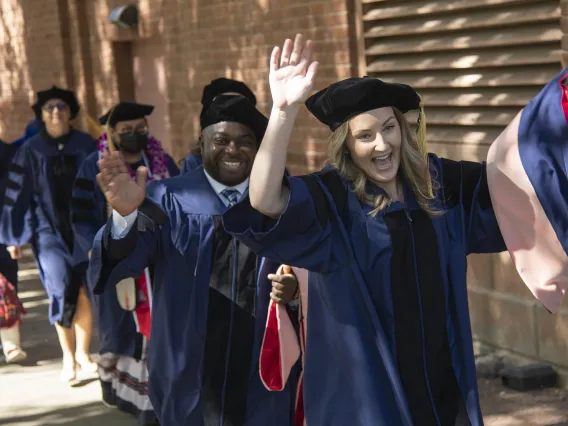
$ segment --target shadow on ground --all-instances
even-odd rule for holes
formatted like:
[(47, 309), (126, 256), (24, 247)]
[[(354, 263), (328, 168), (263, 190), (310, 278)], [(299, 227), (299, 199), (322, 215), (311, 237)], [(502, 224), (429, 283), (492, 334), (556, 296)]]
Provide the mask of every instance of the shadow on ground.
[[(109, 409), (102, 404), (100, 386), (96, 375), (78, 373), (78, 384), (71, 386), (61, 383), (59, 376), (61, 365), (61, 353), (55, 329), (47, 320), (48, 303), (30, 252), (26, 250), (26, 256), (20, 263), (20, 280), (18, 292), (26, 310), (26, 315), (22, 322), (21, 329), (22, 346), (28, 354), (28, 359), (19, 365), (6, 365), (2, 355), (0, 359), (0, 425), (23, 426), (48, 426), (63, 425), (86, 426), (133, 426), (137, 424), (134, 418), (115, 409)], [(95, 332), (90, 350), (95, 353), (98, 348), (98, 340)]]
[(568, 391), (554, 388), (528, 392), (519, 392), (503, 387), (499, 379), (493, 380), (481, 379), (479, 384), (481, 403), (485, 426), (568, 426)]
[[(64, 425), (98, 426), (102, 425), (109, 426), (113, 426), (135, 424), (130, 416), (117, 412), (116, 410), (108, 409), (99, 402), (92, 402), (86, 404), (70, 407), (38, 412), (36, 407), (19, 407), (19, 413), (13, 415), (9, 418), (0, 418), (0, 425), (17, 425), (21, 426), (36, 425), (49, 426)], [(25, 414), (28, 412), (34, 412), (34, 414)]]

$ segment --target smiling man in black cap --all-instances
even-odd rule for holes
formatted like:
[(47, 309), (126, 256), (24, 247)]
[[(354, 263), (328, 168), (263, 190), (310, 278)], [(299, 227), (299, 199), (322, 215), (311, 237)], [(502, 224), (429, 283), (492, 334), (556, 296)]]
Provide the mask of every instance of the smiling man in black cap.
[[(218, 78), (213, 80), (204, 87), (201, 100), (202, 108), (201, 116), (216, 98), (221, 95), (232, 96), (240, 96), (249, 99), (252, 104), (256, 106), (256, 97), (250, 88), (244, 83), (240, 81), (224, 78)], [(202, 159), (201, 144), (199, 141), (190, 154), (183, 161), (181, 169), (181, 174), (187, 173), (202, 164)]]
[[(104, 156), (100, 163), (101, 173), (97, 176), (108, 202), (113, 208), (112, 218), (96, 238), (90, 263), (89, 277), (98, 292), (140, 272), (152, 261), (155, 266), (152, 313), (152, 336), (148, 351), (149, 395), (161, 425), (168, 425), (291, 426), (295, 384), (293, 379), (282, 392), (270, 392), (265, 389), (258, 374), (259, 352), (266, 320), (268, 303), (272, 286), (267, 277), (278, 269), (278, 264), (258, 256), (224, 232), (220, 215), (247, 192), (250, 171), (268, 120), (244, 97), (218, 96), (201, 117), (203, 165), (183, 176), (152, 183), (146, 190), (145, 169), (139, 169), (137, 182), (132, 180), (120, 156), (115, 153)], [(292, 300), (298, 284), (293, 275), (283, 281), (285, 301)]]

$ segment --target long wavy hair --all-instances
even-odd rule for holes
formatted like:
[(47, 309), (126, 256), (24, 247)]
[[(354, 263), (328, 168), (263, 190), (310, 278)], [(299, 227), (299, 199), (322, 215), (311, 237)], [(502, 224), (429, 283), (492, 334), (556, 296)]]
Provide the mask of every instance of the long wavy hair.
[[(432, 202), (435, 197), (431, 195), (433, 190), (438, 189), (439, 185), (431, 175), (427, 157), (421, 152), (415, 136), (405, 116), (397, 109), (393, 108), (395, 117), (401, 129), (401, 142), (400, 152), (401, 160), (399, 172), (403, 174), (405, 179), (411, 188), (419, 205), (430, 217), (441, 216), (444, 212), (434, 207)], [(372, 207), (371, 215), (375, 216), (389, 205), (392, 201), (388, 195), (377, 195), (369, 193), (366, 188), (367, 183), (372, 180), (355, 164), (350, 155), (346, 145), (349, 132), (349, 125), (347, 121), (337, 128), (330, 137), (328, 147), (328, 162), (339, 170), (340, 175), (352, 183), (352, 190), (361, 202)]]

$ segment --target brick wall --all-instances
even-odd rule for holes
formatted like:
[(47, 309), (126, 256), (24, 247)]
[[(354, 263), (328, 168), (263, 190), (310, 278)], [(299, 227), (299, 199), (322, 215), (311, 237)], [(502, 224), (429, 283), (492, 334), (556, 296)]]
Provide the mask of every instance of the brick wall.
[[(14, 78), (8, 65), (0, 65), (2, 88), (0, 137), (10, 140), (20, 135), (31, 115), (28, 110), (32, 90), (42, 89), (53, 83), (75, 88), (84, 108), (93, 116), (98, 116), (121, 97), (128, 98), (133, 92), (130, 59), (132, 45), (157, 36), (163, 42), (167, 87), (166, 94), (169, 116), (171, 145), (169, 149), (178, 160), (188, 153), (199, 132), (198, 120), (201, 92), (204, 85), (214, 78), (222, 76), (243, 80), (256, 92), (262, 112), (269, 113), (271, 103), (267, 77), (268, 60), (272, 47), (300, 31), (315, 40), (316, 58), (321, 64), (317, 87), (322, 87), (338, 79), (357, 74), (349, 53), (350, 42), (348, 0), (264, 1), (243, 0), (237, 1), (213, 0), (194, 4), (166, 1), (139, 0), (141, 21), (137, 32), (119, 29), (108, 22), (109, 11), (125, 2), (113, 0), (98, 0), (90, 2), (79, 0), (35, 1), (11, 1), (13, 10), (24, 15), (25, 29), (17, 34), (18, 29), (6, 30), (10, 38), (3, 37), (3, 64), (14, 63), (11, 46), (22, 46), (24, 62), (16, 68), (23, 78)], [(289, 157), (290, 168), (293, 174), (315, 169), (322, 164), (328, 131), (306, 113), (300, 118), (293, 140)]]
[[(316, 57), (321, 63), (318, 88), (352, 74), (348, 51), (349, 39), (348, 15), (345, 0), (315, 0), (298, 2), (289, 0), (271, 1), (238, 1), (212, 0), (195, 8), (170, 4), (162, 6), (164, 37), (168, 63), (167, 76), (174, 149), (175, 156), (185, 155), (198, 133), (198, 118), (202, 87), (214, 78), (221, 76), (243, 80), (256, 92), (261, 111), (268, 113), (271, 105), (267, 71), (270, 52), (275, 44), (281, 44), (286, 37), (293, 37), (296, 32), (302, 32), (315, 40)], [(304, 113), (294, 134), (289, 159), (292, 173), (297, 173), (321, 165), (327, 131)]]
[(53, 84), (65, 84), (65, 68), (63, 64), (63, 51), (58, 10), (53, 0), (7, 0), (0, 3), (0, 139), (11, 141), (22, 135), (28, 121), (34, 117), (29, 105), (33, 99), (33, 90), (46, 88)]

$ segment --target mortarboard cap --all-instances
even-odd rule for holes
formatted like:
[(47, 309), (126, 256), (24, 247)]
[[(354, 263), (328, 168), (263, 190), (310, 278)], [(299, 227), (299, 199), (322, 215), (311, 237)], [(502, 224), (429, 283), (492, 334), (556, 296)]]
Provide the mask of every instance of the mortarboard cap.
[(202, 130), (211, 125), (222, 122), (236, 122), (249, 127), (255, 134), (259, 144), (264, 136), (268, 122), (268, 119), (258, 110), (250, 99), (241, 96), (221, 95), (216, 97), (208, 108), (204, 108), (200, 116), (200, 124)]
[(320, 121), (334, 131), (342, 124), (354, 117), (365, 112), (382, 107), (395, 107), (403, 113), (420, 108), (421, 104), (420, 96), (413, 88), (405, 84), (387, 83), (377, 79), (368, 77), (350, 78), (335, 83), (308, 98), (306, 104), (309, 111)]
[(68, 105), (70, 110), (70, 119), (74, 119), (79, 111), (80, 110), (80, 106), (74, 92), (72, 91), (60, 88), (54, 85), (52, 88), (42, 91), (37, 92), (36, 97), (37, 97), (37, 101), (32, 107), (37, 119), (41, 121), (41, 109), (50, 99), (60, 99)]
[(428, 152), (426, 138), (426, 119), (422, 102), (418, 93), (410, 86), (398, 83), (389, 83), (366, 76), (346, 79), (335, 83), (308, 98), (305, 104), (309, 111), (320, 121), (325, 124), (333, 131), (352, 118), (368, 111), (383, 107), (395, 107), (404, 114), (411, 110), (420, 109), (416, 131), (418, 147), (426, 159)]
[(217, 78), (206, 85), (203, 91), (201, 102), (204, 107), (208, 106), (216, 96), (228, 93), (237, 93), (247, 98), (255, 105), (257, 101), (255, 96), (248, 86), (247, 86), (242, 82), (235, 80), (224, 78)]
[(139, 104), (135, 102), (119, 102), (105, 114), (99, 118), (99, 123), (102, 125), (106, 125), (113, 126), (117, 123), (123, 121), (135, 120), (149, 116), (153, 111), (155, 107), (151, 105)]

